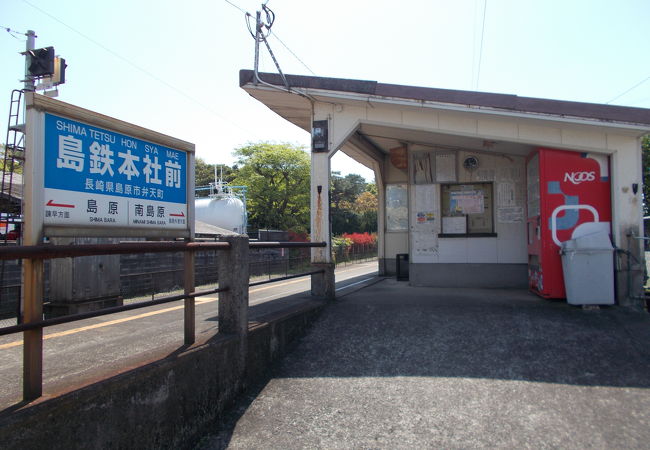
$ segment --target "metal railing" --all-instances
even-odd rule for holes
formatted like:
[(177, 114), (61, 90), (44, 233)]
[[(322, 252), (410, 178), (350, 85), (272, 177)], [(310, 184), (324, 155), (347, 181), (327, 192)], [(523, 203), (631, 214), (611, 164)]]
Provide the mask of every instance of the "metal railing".
[[(194, 280), (194, 252), (210, 250), (219, 251), (229, 251), (233, 248), (230, 242), (196, 242), (192, 241), (156, 242), (145, 242), (139, 241), (114, 244), (49, 245), (0, 247), (0, 260), (23, 259), (31, 265), (35, 262), (51, 259), (88, 256), (147, 253), (184, 252), (184, 293), (160, 297), (153, 300), (106, 308), (94, 311), (63, 316), (47, 319), (42, 319), (42, 304), (37, 304), (40, 297), (35, 287), (25, 289), (24, 298), (25, 309), (31, 308), (31, 314), (26, 315), (27, 322), (12, 326), (0, 328), (0, 336), (21, 332), (24, 332), (23, 393), (23, 400), (30, 401), (42, 396), (43, 366), (43, 328), (47, 327), (167, 303), (184, 299), (184, 343), (189, 346), (195, 342), (195, 298), (211, 294), (228, 292), (231, 287), (225, 286), (214, 289), (195, 291)], [(249, 242), (249, 248), (297, 248), (326, 247), (326, 242), (307, 243), (296, 242)], [(248, 285), (255, 285), (324, 272), (322, 270), (316, 270), (268, 280)], [(32, 278), (42, 278), (42, 274), (34, 273)], [(42, 263), (37, 267), (43, 268)], [(222, 317), (218, 317), (221, 324)]]
[(349, 247), (341, 246), (337, 246), (332, 248), (334, 261), (338, 265), (345, 265), (362, 261), (368, 261), (377, 258), (377, 244), (355, 244)]

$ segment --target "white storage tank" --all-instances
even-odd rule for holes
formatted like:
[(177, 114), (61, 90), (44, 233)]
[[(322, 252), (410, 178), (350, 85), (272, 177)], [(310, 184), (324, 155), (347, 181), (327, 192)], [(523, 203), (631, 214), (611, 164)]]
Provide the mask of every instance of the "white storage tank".
[(206, 198), (195, 198), (195, 214), (196, 220), (241, 234), (246, 233), (246, 215), (245, 206), (242, 200), (234, 196), (225, 194), (227, 195), (219, 195)]

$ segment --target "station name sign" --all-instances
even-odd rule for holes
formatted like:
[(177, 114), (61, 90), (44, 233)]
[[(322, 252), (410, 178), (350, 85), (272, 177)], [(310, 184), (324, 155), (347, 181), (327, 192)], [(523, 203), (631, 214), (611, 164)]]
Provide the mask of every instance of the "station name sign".
[(45, 112), (44, 121), (44, 225), (67, 226), (172, 229), (188, 229), (187, 180), (188, 156), (187, 152), (171, 148)]

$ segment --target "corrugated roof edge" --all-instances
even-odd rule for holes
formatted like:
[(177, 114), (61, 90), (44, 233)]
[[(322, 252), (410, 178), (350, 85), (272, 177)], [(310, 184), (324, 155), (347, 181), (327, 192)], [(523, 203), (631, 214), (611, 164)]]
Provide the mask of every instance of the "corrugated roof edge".
[[(494, 108), (520, 112), (526, 112), (593, 119), (604, 121), (645, 125), (650, 128), (650, 109), (580, 102), (521, 97), (515, 95), (456, 90), (378, 83), (373, 81), (294, 75), (285, 75), (291, 87), (318, 89), (407, 99)], [(259, 73), (260, 77), (263, 81), (280, 87), (285, 86), (279, 74), (269, 73)], [(243, 68), (240, 72), (240, 87), (253, 81), (254, 71)]]

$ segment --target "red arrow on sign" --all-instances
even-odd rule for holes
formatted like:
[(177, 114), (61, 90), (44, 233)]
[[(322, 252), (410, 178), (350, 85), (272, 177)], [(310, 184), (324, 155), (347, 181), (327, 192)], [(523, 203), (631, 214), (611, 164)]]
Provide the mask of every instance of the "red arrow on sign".
[(179, 213), (181, 214), (170, 214), (170, 216), (175, 217), (185, 217), (183, 212)]
[(75, 205), (67, 204), (54, 203), (54, 201), (50, 199), (46, 205), (48, 206), (57, 207), (71, 208), (75, 208)]

